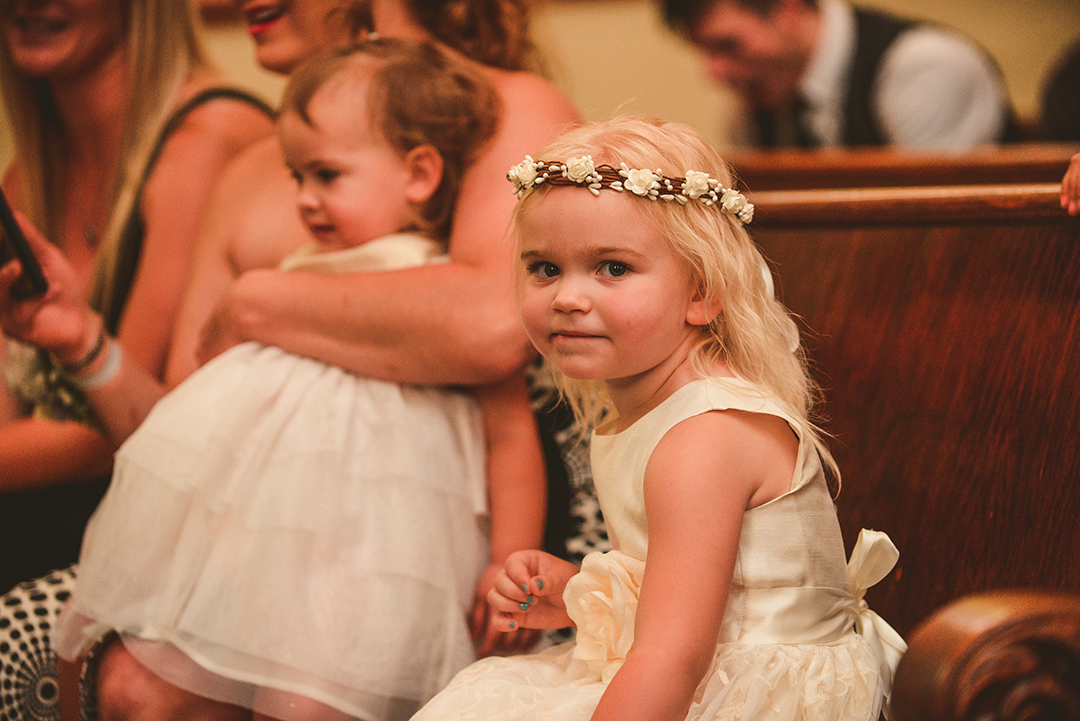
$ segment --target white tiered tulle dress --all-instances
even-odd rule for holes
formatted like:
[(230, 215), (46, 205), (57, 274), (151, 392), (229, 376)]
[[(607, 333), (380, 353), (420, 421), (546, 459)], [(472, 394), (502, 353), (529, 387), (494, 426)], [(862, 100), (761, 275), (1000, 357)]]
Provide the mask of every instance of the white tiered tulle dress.
[[(55, 640), (62, 657), (73, 658), (107, 630), (118, 630), (127, 647), (155, 673), (184, 689), (284, 718), (304, 717), (313, 700), (328, 706), (320, 718), (405, 719), (475, 657), (464, 618), (487, 557), (483, 432), (476, 404), (468, 395), (443, 388), (414, 387), (369, 379), (270, 347), (245, 342), (213, 360), (159, 402), (117, 454), (114, 481), (86, 531), (74, 601), (61, 618)], [(322, 255), (301, 253), (282, 265), (295, 271), (380, 270), (431, 261), (439, 246), (416, 236), (390, 236), (353, 249)]]
[[(802, 437), (797, 467), (789, 493), (745, 513), (734, 579), (712, 665), (698, 687), (687, 719), (764, 720), (876, 721), (904, 643), (877, 615), (866, 609), (861, 594), (891, 570), (897, 553), (885, 535), (865, 530), (846, 569), (841, 533), (814, 445)], [(567, 610), (577, 626), (576, 640), (532, 656), (484, 659), (466, 668), (415, 717), (414, 721), (486, 720), (583, 721), (589, 719), (606, 687), (633, 648), (634, 620), (648, 544), (643, 487), (645, 465), (658, 441), (679, 421), (710, 410), (737, 409), (786, 417), (781, 410), (742, 380), (700, 380), (685, 386), (621, 434), (592, 436), (593, 477), (615, 551), (590, 554), (564, 592)]]

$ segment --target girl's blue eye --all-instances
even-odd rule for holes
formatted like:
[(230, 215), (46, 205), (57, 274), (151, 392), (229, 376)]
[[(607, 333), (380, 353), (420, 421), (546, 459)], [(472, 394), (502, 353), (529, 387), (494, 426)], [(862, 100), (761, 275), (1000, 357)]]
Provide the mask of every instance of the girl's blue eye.
[(624, 263), (616, 261), (605, 261), (600, 266), (600, 274), (605, 276), (614, 277), (620, 277), (624, 275), (629, 271), (629, 267)]
[(559, 275), (560, 269), (556, 265), (549, 262), (538, 262), (529, 267), (530, 274), (531, 273), (542, 279), (548, 279)]

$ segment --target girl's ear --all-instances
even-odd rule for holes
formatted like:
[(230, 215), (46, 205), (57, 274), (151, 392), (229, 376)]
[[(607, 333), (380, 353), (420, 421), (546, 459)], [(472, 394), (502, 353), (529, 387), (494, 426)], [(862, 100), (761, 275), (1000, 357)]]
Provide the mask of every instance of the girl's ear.
[(425, 203), (435, 193), (442, 181), (443, 171), (443, 160), (440, 153), (431, 145), (420, 145), (410, 150), (405, 157), (405, 162), (409, 174), (405, 190), (405, 196), (408, 201), (415, 204)]
[(706, 326), (713, 321), (722, 309), (716, 300), (711, 301), (706, 301), (705, 296), (705, 289), (699, 284), (696, 289), (687, 308), (686, 318), (686, 322), (692, 325), (699, 326)]

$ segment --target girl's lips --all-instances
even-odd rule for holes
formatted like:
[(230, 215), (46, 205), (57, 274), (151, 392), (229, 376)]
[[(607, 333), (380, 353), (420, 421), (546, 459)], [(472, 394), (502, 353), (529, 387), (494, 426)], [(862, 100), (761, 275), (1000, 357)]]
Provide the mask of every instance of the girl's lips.
[(554, 331), (551, 335), (552, 340), (587, 340), (599, 338), (600, 336), (593, 334), (575, 331)]

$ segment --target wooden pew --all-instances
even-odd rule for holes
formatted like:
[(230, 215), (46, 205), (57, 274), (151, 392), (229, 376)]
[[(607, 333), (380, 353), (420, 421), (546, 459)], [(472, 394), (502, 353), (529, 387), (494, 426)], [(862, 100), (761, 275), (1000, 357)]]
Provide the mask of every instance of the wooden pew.
[(836, 436), (830, 443), (845, 479), (836, 505), (849, 550), (862, 526), (887, 532), (901, 551), (895, 573), (868, 593), (868, 602), (905, 637), (934, 610), (959, 597), (992, 589), (1024, 587), (1080, 593), (1080, 225), (1058, 207), (1059, 184), (1025, 185), (760, 192), (750, 195), (757, 208), (751, 232), (774, 267), (779, 295), (806, 326), (805, 345), (826, 396), (824, 427)]
[(1039, 592), (1005, 592), (970, 596), (951, 603), (920, 625), (910, 640), (910, 646), (896, 673), (888, 721), (948, 721), (1025, 719), (1055, 721), (1080, 721), (1080, 595)]
[(880, 148), (812, 150), (786, 149), (735, 152), (729, 159), (737, 171), (741, 183), (752, 192), (786, 189), (848, 188), (951, 185), (1042, 183), (1060, 182), (1073, 154), (1080, 152), (1080, 144), (1026, 143), (978, 149), (964, 154), (923, 151), (908, 151)]

